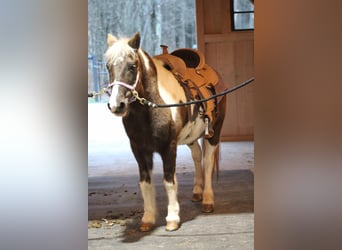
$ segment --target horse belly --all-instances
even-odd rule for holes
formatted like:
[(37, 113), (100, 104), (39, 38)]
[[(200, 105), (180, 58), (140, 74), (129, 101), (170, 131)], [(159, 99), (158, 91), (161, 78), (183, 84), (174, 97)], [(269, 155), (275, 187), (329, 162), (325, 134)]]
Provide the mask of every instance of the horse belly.
[(203, 120), (199, 117), (192, 122), (188, 122), (181, 130), (178, 136), (177, 140), (177, 144), (179, 145), (186, 144), (190, 144), (202, 136), (205, 128), (205, 124)]

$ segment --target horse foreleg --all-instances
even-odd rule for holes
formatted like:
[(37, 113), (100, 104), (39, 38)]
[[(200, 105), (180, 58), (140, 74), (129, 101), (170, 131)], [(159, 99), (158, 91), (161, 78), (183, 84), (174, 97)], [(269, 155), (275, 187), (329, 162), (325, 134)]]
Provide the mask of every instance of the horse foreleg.
[(193, 142), (193, 143), (188, 145), (191, 150), (192, 156), (194, 163), (195, 167), (195, 171), (194, 184), (192, 201), (197, 202), (202, 200), (203, 196), (202, 197), (203, 189), (203, 179), (202, 160), (202, 152), (200, 147), (198, 141)]
[(180, 219), (179, 215), (180, 207), (177, 198), (178, 185), (176, 176), (175, 172), (176, 154), (176, 144), (171, 144), (174, 146), (167, 150), (161, 155), (163, 160), (164, 176), (164, 184), (168, 198), (168, 208), (166, 220), (167, 224), (166, 225), (166, 231), (173, 231), (178, 229), (180, 225)]
[(144, 212), (143, 216), (141, 220), (140, 230), (145, 232), (151, 230), (155, 224), (156, 220), (156, 211), (155, 190), (154, 185), (152, 177), (153, 157), (153, 153), (147, 153), (136, 147), (132, 146), (132, 150), (137, 161), (139, 166), (140, 181), (139, 184), (142, 196), (144, 203)]
[(204, 173), (205, 185), (203, 195), (202, 207), (202, 211), (206, 213), (209, 213), (214, 211), (214, 194), (212, 186), (212, 176), (215, 159), (216, 152), (218, 145), (211, 145), (206, 138), (205, 140), (204, 138), (204, 144), (205, 149), (204, 154)]
[(155, 224), (156, 220), (156, 208), (155, 195), (155, 191), (153, 183), (151, 178), (150, 182), (145, 181), (141, 181), (140, 183), (140, 187), (142, 195), (144, 202), (144, 214), (141, 221), (140, 230), (144, 232), (149, 231), (152, 229)]
[(166, 220), (167, 224), (166, 225), (166, 230), (169, 231), (173, 231), (178, 229), (180, 224), (180, 220), (179, 213), (180, 209), (179, 204), (177, 200), (177, 192), (178, 186), (176, 178), (176, 175), (174, 175), (174, 182), (169, 182), (165, 180), (164, 181), (164, 185), (167, 193), (168, 199), (168, 210)]

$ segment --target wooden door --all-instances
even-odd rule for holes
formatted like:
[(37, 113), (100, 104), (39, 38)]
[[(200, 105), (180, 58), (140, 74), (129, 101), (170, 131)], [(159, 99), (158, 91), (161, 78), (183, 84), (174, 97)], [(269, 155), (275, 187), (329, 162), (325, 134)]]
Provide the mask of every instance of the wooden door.
[[(231, 26), (230, 6), (230, 1), (226, 0), (196, 0), (196, 11), (197, 29), (198, 49), (204, 53), (206, 57), (206, 62), (219, 72), (228, 86), (232, 87), (252, 77), (254, 73), (254, 59), (253, 57), (254, 31), (232, 31)], [(254, 95), (255, 83), (253, 83), (227, 96), (227, 113), (222, 132), (222, 141), (250, 140), (254, 140)]]

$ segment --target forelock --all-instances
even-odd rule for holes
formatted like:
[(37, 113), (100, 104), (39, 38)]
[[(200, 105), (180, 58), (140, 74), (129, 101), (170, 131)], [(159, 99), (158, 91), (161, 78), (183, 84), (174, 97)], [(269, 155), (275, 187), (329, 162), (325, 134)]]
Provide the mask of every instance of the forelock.
[(119, 63), (124, 60), (124, 58), (131, 54), (134, 55), (134, 49), (129, 46), (128, 43), (128, 39), (121, 39), (108, 48), (105, 54), (105, 58), (107, 63), (111, 64), (115, 64)]

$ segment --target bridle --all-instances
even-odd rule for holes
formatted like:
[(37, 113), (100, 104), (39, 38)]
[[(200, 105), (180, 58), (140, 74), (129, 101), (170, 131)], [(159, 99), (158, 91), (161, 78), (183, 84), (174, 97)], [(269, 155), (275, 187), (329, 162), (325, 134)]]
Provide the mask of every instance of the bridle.
[(106, 87), (108, 88), (113, 87), (115, 85), (120, 85), (125, 87), (131, 90), (131, 91), (135, 90), (136, 87), (139, 81), (139, 71), (136, 76), (136, 79), (134, 84), (132, 85), (127, 84), (127, 83), (115, 80)]
[(136, 99), (136, 95), (137, 91), (135, 90), (139, 81), (139, 70), (138, 73), (137, 72), (135, 83), (132, 85), (130, 85), (124, 82), (115, 80), (107, 86), (107, 89), (112, 87), (116, 85), (119, 85), (127, 88), (131, 91), (133, 95), (129, 102), (131, 103), (135, 101)]

